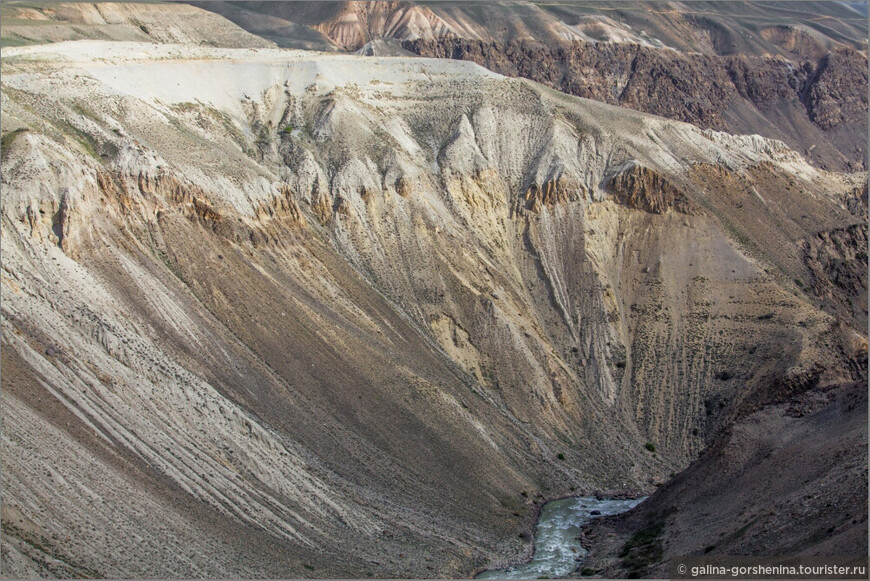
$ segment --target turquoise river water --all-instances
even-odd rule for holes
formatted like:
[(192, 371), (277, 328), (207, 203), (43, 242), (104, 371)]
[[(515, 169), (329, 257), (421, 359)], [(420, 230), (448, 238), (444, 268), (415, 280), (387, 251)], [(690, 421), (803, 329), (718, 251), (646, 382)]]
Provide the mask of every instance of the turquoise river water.
[(475, 579), (533, 579), (545, 577), (553, 578), (564, 577), (577, 569), (587, 552), (576, 539), (580, 534), (582, 526), (598, 516), (613, 515), (629, 510), (641, 502), (644, 498), (636, 499), (617, 500), (607, 499), (599, 500), (594, 497), (573, 497), (548, 502), (543, 507), (536, 526), (535, 537), (535, 548), (533, 558), (527, 563), (500, 570), (487, 570), (477, 575)]

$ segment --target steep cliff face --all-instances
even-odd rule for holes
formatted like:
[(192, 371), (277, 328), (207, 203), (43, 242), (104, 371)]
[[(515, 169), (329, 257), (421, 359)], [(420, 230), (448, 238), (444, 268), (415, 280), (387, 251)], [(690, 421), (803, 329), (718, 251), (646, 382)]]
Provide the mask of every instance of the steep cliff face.
[(857, 329), (866, 326), (866, 318), (868, 246), (866, 225), (858, 224), (846, 228), (823, 231), (805, 240), (803, 244), (804, 260), (812, 275), (813, 292), (822, 299), (833, 303), (831, 309), (845, 320), (854, 322)]
[(3, 50), (2, 89), (4, 570), (58, 575), (151, 576), (457, 576), (513, 558), (524, 549), (534, 507), (544, 498), (578, 492), (644, 493), (689, 463), (763, 387), (811, 375), (826, 383), (851, 378), (843, 331), (834, 316), (815, 305), (810, 284), (798, 289), (806, 231), (847, 231), (860, 221), (848, 209), (854, 181), (813, 168), (781, 142), (723, 134), (551, 91), (526, 80), (503, 78), (471, 63), (252, 50), (89, 42)]
[(403, 47), (421, 56), (470, 60), (501, 74), (528, 78), (574, 95), (625, 106), (705, 127), (721, 129), (726, 125), (722, 116), (727, 102), (736, 95), (725, 69), (717, 59), (704, 55), (689, 57), (670, 51), (662, 51), (638, 45), (607, 43), (596, 44), (576, 41), (569, 45), (550, 48), (541, 44), (516, 41), (505, 44), (449, 37), (444, 39), (429, 40), (421, 39), (402, 42)]

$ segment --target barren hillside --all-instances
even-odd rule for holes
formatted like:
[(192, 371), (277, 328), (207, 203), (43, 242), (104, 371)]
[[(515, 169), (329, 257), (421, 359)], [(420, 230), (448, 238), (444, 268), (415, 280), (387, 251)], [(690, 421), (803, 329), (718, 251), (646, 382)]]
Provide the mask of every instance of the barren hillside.
[(151, 43), (83, 41), (3, 49), (2, 69), (3, 574), (60, 576), (451, 577), (506, 562), (526, 550), (535, 507), (548, 498), (583, 492), (645, 494), (688, 465), (741, 411), (769, 400), (768, 385), (802, 384), (809, 373), (823, 385), (848, 381), (866, 343), (855, 329), (866, 323), (866, 254), (860, 190), (866, 177), (817, 170), (783, 143), (756, 136), (735, 136), (563, 94), (527, 80), (506, 78), (468, 62)]
[(123, 2), (38, 2), (4, 2), (0, 9), (2, 28), (0, 35), (0, 45), (6, 47), (85, 39), (163, 43), (201, 44), (211, 46), (240, 47), (265, 47), (273, 44), (246, 31), (221, 17), (191, 5), (156, 2), (129, 3)]

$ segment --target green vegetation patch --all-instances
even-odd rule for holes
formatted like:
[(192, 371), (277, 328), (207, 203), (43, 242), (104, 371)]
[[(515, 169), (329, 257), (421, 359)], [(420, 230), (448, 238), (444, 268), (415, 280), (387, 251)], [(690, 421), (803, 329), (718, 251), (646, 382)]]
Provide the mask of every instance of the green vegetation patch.
[(8, 149), (17, 137), (22, 134), (29, 130), (23, 128), (10, 131), (5, 133), (0, 136), (0, 158), (5, 158)]
[(26, 46), (38, 43), (35, 41), (19, 37), (0, 37), (0, 47), (4, 48), (11, 47)]

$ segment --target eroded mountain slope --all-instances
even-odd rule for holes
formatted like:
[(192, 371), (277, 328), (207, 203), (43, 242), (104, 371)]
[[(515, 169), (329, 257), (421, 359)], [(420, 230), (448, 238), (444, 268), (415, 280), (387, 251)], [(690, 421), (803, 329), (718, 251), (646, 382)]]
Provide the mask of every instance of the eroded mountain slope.
[(529, 2), (472, 3), (464, 2), (348, 2), (334, 3), (286, 2), (246, 2), (244, 15), (231, 3), (203, 3), (204, 8), (220, 12), (255, 34), (276, 38), (273, 30), (250, 15), (264, 15), (287, 23), (290, 43), (298, 25), (323, 36), (342, 50), (391, 51), (396, 45), (421, 56), (470, 60), (501, 74), (532, 79), (564, 92), (733, 133), (756, 133), (784, 141), (821, 168), (851, 171), (866, 169), (867, 97), (867, 22), (858, 13), (836, 2), (763, 3), (655, 2), (575, 2), (542, 4)]
[(730, 55), (726, 56), (684, 53), (636, 44), (572, 42), (553, 48), (537, 43), (515, 41), (504, 44), (450, 37), (430, 40), (418, 39), (402, 42), (401, 47), (421, 56), (470, 60), (502, 74), (529, 78), (565, 92), (733, 133), (757, 133), (783, 140), (821, 167), (851, 171), (862, 169), (866, 166), (865, 130), (867, 121), (867, 54), (844, 45), (815, 59), (792, 54), (790, 58), (763, 56)]
[[(728, 135), (560, 94), (524, 80), (500, 77), (473, 64), (423, 59), (384, 59), (273, 50), (232, 50), (125, 43), (77, 42), (3, 50), (3, 416), (4, 570), (62, 575), (147, 576), (457, 576), (516, 557), (540, 498), (594, 490), (639, 495), (684, 466), (767, 384), (817, 373), (827, 381), (848, 379), (855, 332), (814, 303), (813, 283), (829, 271), (804, 262), (806, 232), (837, 232), (859, 225), (849, 197), (861, 179), (818, 171), (778, 141)], [(757, 199), (752, 221), (738, 213)]]

